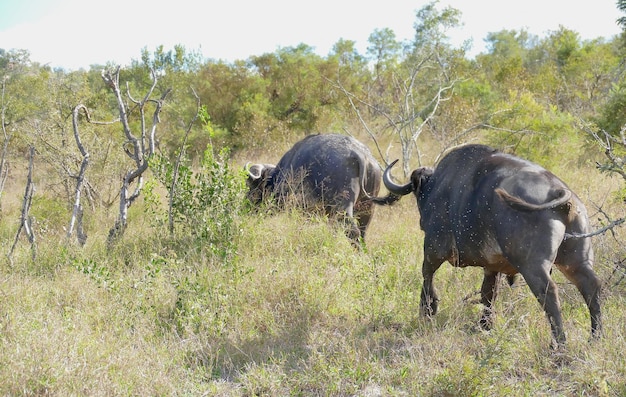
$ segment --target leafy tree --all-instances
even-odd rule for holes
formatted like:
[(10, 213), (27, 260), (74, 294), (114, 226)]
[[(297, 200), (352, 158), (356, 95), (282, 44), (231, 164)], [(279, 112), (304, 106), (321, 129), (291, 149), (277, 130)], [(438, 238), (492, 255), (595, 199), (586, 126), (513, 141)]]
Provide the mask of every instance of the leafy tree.
[(601, 111), (597, 123), (599, 127), (614, 136), (618, 135), (626, 123), (626, 117), (624, 113), (626, 110), (626, 87), (623, 85), (616, 85), (613, 89), (611, 93), (612, 94), (604, 107)]
[(397, 64), (401, 56), (402, 44), (396, 40), (396, 36), (394, 30), (387, 28), (382, 29), (375, 29), (368, 38), (367, 56), (370, 61), (374, 62), (375, 77), (378, 81), (382, 80), (381, 75), (387, 70), (394, 68)]
[(575, 126), (575, 118), (585, 118), (597, 113), (597, 109), (603, 104), (616, 75), (615, 67), (619, 62), (614, 44), (599, 39), (583, 42), (576, 32), (561, 27), (540, 40), (522, 31), (503, 31), (489, 35), (489, 52), (478, 57), (477, 61), (485, 72), (485, 80), (496, 94), (491, 101), (492, 113), (498, 116), (490, 119), (489, 126), (495, 130), (490, 136), (498, 146), (515, 147), (519, 154), (547, 165), (555, 158), (549, 153), (558, 153), (563, 150), (578, 151), (582, 142)]
[[(209, 61), (200, 68), (198, 75), (198, 94), (202, 104), (206, 106), (213, 128), (221, 138), (222, 144), (236, 149), (246, 146), (255, 147), (262, 143), (276, 128), (276, 121), (270, 116), (271, 100), (267, 94), (269, 81), (263, 78), (255, 69), (244, 62), (238, 62), (231, 64)], [(199, 134), (196, 139), (190, 136), (190, 143), (192, 147), (205, 148), (208, 142), (205, 134)]]
[[(617, 6), (618, 10), (624, 13), (626, 13), (626, 0), (617, 0)], [(621, 26), (623, 30), (626, 30), (626, 16), (621, 16), (616, 22)]]
[[(393, 85), (398, 66), (403, 58), (403, 46), (401, 42), (397, 41), (395, 33), (392, 29), (386, 28), (382, 29), (375, 29), (368, 39), (367, 55), (368, 59), (374, 65), (374, 73), (369, 87), (369, 91), (366, 96), (370, 103), (376, 103), (376, 107), (385, 106), (383, 107), (388, 108), (382, 100), (388, 88)], [(348, 90), (356, 95), (360, 95), (356, 87), (348, 87)], [(370, 114), (374, 114), (373, 109), (370, 109)]]
[(528, 54), (534, 43), (536, 38), (524, 30), (519, 31), (513, 30), (502, 30), (501, 32), (489, 33), (485, 40), (487, 43), (487, 54), (478, 57), (477, 60), (487, 73), (487, 77), (499, 91), (505, 93), (512, 89), (518, 90), (524, 87), (527, 83), (528, 76), (525, 67), (528, 63)]
[[(173, 50), (166, 51), (163, 45), (159, 46), (150, 54), (147, 48), (144, 47), (141, 52), (141, 63), (146, 66), (164, 75), (174, 72), (180, 72), (185, 71), (190, 72), (197, 71), (203, 61), (200, 53), (194, 52), (190, 52), (182, 45), (179, 44), (174, 46)], [(136, 64), (137, 60), (132, 63)]]
[[(618, 137), (623, 131), (623, 126), (626, 125), (626, 65), (623, 61), (626, 50), (626, 16), (622, 16), (616, 22), (622, 27), (621, 44), (617, 52), (621, 61), (616, 69), (613, 85), (610, 92), (609, 98), (605, 106), (598, 112), (600, 113), (595, 120), (600, 129), (614, 137)], [(622, 12), (626, 12), (626, 0), (617, 0), (617, 8)]]
[(270, 101), (270, 113), (276, 120), (286, 123), (289, 129), (309, 133), (317, 130), (317, 123), (319, 111), (319, 106), (325, 102), (325, 98), (319, 96), (319, 91), (315, 89), (322, 83), (319, 66), (322, 62), (321, 58), (313, 52), (313, 48), (303, 43), (298, 46), (279, 49), (276, 54), (267, 54), (257, 57), (253, 57), (250, 62), (258, 71), (264, 80), (268, 81), (267, 94)]
[(452, 28), (458, 27), (460, 23), (461, 11), (451, 7), (446, 7), (442, 10), (437, 9), (438, 1), (432, 1), (416, 12), (416, 19), (414, 23), (415, 35), (412, 45), (414, 53), (418, 53), (425, 50), (430, 51), (440, 49), (446, 49), (448, 40), (447, 31)]
[(335, 56), (338, 60), (338, 65), (344, 73), (352, 72), (352, 74), (360, 73), (366, 65), (366, 59), (357, 52), (355, 41), (341, 39), (335, 43), (329, 58), (334, 58)]
[(19, 138), (20, 149), (25, 153), (25, 149), (32, 143), (31, 127), (35, 127), (34, 122), (40, 126), (48, 120), (47, 113), (51, 99), (48, 94), (46, 85), (51, 72), (48, 68), (43, 68), (30, 62), (28, 51), (8, 51), (0, 59), (0, 65), (5, 65), (0, 71), (0, 75), (3, 80), (4, 95), (3, 110), (3, 122), (6, 130)]
[[(346, 129), (346, 125), (353, 124), (353, 120), (350, 116), (352, 112), (351, 106), (342, 94), (341, 90), (347, 90), (355, 95), (366, 97), (372, 87), (371, 76), (367, 58), (358, 53), (355, 41), (340, 39), (333, 47), (325, 62), (321, 64), (320, 72), (322, 80), (318, 86), (318, 96), (323, 99), (319, 120), (319, 125), (332, 130)], [(337, 91), (337, 84), (343, 89)]]
[(488, 142), (497, 147), (506, 148), (510, 151), (553, 170), (569, 166), (561, 160), (576, 153), (583, 144), (583, 136), (577, 132), (575, 118), (567, 113), (559, 111), (556, 106), (546, 106), (537, 100), (533, 93), (528, 91), (509, 98), (508, 103), (511, 108), (494, 116), (492, 121), (494, 128), (485, 136)]
[(529, 75), (529, 89), (536, 93), (537, 97), (546, 102), (546, 106), (555, 104), (562, 111), (586, 117), (595, 111), (596, 107), (603, 103), (604, 97), (609, 90), (615, 77), (615, 65), (619, 63), (618, 55), (613, 44), (600, 39), (584, 42), (580, 40), (578, 33), (562, 27), (559, 30), (552, 32), (535, 46), (530, 52), (535, 55), (527, 68)]
[[(424, 130), (434, 130), (438, 128), (437, 117), (441, 112), (441, 106), (452, 98), (453, 88), (460, 80), (460, 70), (456, 69), (464, 57), (464, 49), (455, 49), (450, 46), (446, 31), (459, 24), (459, 11), (450, 7), (439, 10), (436, 6), (437, 2), (431, 2), (416, 12), (415, 33), (414, 40), (405, 47), (404, 57), (392, 71), (388, 79), (391, 84), (383, 91), (379, 91), (375, 97), (370, 98), (368, 103), (386, 122), (385, 129), (389, 130), (400, 142), (402, 154), (402, 162), (405, 176), (409, 174), (411, 158), (416, 151), (419, 159), (417, 141)], [(449, 141), (447, 136), (442, 143), (444, 147)]]

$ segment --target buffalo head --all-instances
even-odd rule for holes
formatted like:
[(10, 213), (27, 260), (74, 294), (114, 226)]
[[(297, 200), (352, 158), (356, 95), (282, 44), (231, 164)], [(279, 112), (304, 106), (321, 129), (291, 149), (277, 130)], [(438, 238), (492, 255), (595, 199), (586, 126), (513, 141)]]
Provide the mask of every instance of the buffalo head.
[(271, 193), (271, 177), (272, 173), (276, 167), (272, 164), (252, 164), (248, 163), (245, 167), (247, 174), (246, 184), (249, 190), (248, 189), (247, 197), (250, 202), (256, 205), (260, 204), (267, 195)]

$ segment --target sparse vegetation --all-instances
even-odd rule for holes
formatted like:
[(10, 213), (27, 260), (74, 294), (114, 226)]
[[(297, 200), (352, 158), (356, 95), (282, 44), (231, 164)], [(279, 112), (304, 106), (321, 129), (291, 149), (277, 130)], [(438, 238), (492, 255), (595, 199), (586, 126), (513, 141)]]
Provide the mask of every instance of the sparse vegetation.
[[(243, 166), (247, 161), (276, 162), (285, 149), (305, 134), (320, 131), (347, 132), (368, 145), (381, 164), (402, 156), (407, 168), (433, 164), (443, 150), (467, 141), (490, 143), (548, 167), (569, 184), (587, 206), (593, 226), (599, 229), (624, 216), (624, 37), (582, 43), (576, 34), (564, 28), (540, 40), (523, 32), (500, 31), (488, 36), (489, 52), (466, 60), (463, 48), (450, 48), (443, 28), (459, 22), (452, 8), (439, 12), (433, 3), (419, 12), (414, 43), (398, 43), (390, 30), (375, 31), (367, 57), (358, 54), (352, 41), (340, 40), (327, 58), (319, 57), (305, 44), (231, 64), (199, 60), (178, 46), (170, 53), (160, 48), (118, 73), (121, 95), (113, 97), (99, 66), (88, 71), (66, 72), (31, 63), (27, 51), (0, 51), (2, 151), (0, 170), (0, 395), (419, 396), (626, 396), (626, 258), (624, 228), (619, 226), (593, 238), (597, 272), (604, 285), (604, 337), (590, 342), (590, 314), (576, 289), (558, 272), (552, 273), (559, 286), (567, 341), (564, 351), (551, 352), (548, 320), (524, 282), (502, 288), (495, 305), (497, 315), (492, 332), (479, 331), (481, 269), (444, 266), (435, 276), (441, 298), (440, 311), (432, 320), (418, 316), (423, 237), (414, 200), (406, 198), (394, 206), (377, 208), (362, 252), (354, 249), (339, 223), (294, 209), (252, 211), (245, 201)], [(111, 244), (107, 233), (119, 217), (120, 183), (125, 174), (141, 165), (145, 184), (126, 214), (123, 234)], [(80, 103), (96, 123), (76, 117), (89, 160), (79, 196), (74, 190), (84, 154), (73, 145), (72, 113)], [(35, 186), (27, 216), (36, 240), (36, 256), (26, 235), (16, 235), (23, 218), (23, 197), (28, 182)], [(66, 233), (78, 196), (81, 201), (84, 237), (79, 244)], [(124, 108), (127, 126), (113, 122)], [(32, 146), (34, 152), (32, 174), (28, 172)]]

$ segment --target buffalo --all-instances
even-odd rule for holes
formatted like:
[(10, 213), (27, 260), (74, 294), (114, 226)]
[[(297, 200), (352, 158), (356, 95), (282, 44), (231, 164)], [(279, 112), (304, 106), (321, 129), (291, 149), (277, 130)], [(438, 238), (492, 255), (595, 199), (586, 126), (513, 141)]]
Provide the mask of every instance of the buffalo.
[(493, 324), (492, 304), (497, 294), (499, 274), (507, 275), (511, 281), (516, 274), (521, 274), (547, 315), (551, 327), (553, 346), (558, 347), (564, 345), (566, 338), (564, 331), (557, 286), (550, 276), (553, 264), (574, 284), (582, 295), (590, 313), (592, 337), (599, 336), (601, 332), (600, 281), (592, 269), (594, 258), (590, 237), (585, 237), (590, 227), (585, 207), (577, 196), (564, 182), (547, 170), (531, 162), (483, 145), (473, 144), (459, 147), (446, 154), (434, 168), (424, 167), (413, 170), (409, 182), (403, 185), (396, 184), (389, 175), (396, 160), (384, 170), (383, 181), (389, 192), (388, 196), (373, 199), (378, 204), (390, 204), (411, 192), (415, 195), (420, 216), (420, 227), (424, 232), (423, 285), (421, 293), (420, 310), (424, 315), (431, 316), (437, 313), (439, 298), (433, 283), (434, 274), (445, 260), (456, 267), (476, 266), (484, 268), (484, 276), (480, 293), (483, 310), (480, 321), (482, 328), (489, 330)]
[(273, 200), (282, 207), (288, 202), (295, 203), (307, 209), (322, 208), (328, 216), (338, 217), (347, 223), (347, 234), (355, 246), (359, 247), (364, 238), (374, 210), (374, 204), (371, 199), (378, 195), (381, 184), (382, 169), (366, 146), (352, 137), (338, 134), (320, 134), (308, 136), (298, 142), (282, 156), (278, 164), (257, 164), (245, 166), (248, 172), (247, 185), (249, 189), (247, 198), (254, 204), (259, 204), (264, 201)]

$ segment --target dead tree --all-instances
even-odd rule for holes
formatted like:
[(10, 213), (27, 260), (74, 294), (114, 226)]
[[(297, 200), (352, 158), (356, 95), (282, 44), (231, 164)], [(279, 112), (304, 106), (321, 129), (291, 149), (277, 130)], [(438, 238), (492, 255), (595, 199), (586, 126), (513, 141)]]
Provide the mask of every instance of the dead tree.
[(85, 113), (88, 121), (90, 121), (90, 116), (87, 108), (82, 104), (75, 107), (73, 111), (73, 127), (74, 137), (78, 148), (82, 156), (81, 166), (78, 175), (69, 175), (77, 180), (76, 185), (73, 209), (71, 218), (67, 233), (67, 239), (71, 238), (74, 230), (74, 226), (76, 225), (77, 238), (80, 245), (84, 245), (86, 242), (87, 236), (84, 232), (82, 222), (83, 209), (81, 203), (81, 194), (85, 180), (85, 174), (89, 164), (90, 154), (86, 150), (80, 138), (79, 132), (78, 121), (79, 114), (81, 110)]
[(27, 181), (23, 200), (19, 227), (13, 244), (7, 256), (11, 264), (12, 262), (12, 257), (20, 236), (23, 229), (26, 234), (27, 238), (31, 246), (32, 259), (35, 260), (36, 256), (36, 246), (35, 235), (32, 226), (32, 218), (29, 214), (35, 189), (32, 179), (34, 155), (35, 153), (35, 149), (32, 145), (30, 148), (30, 155)]
[(90, 159), (90, 155), (83, 144), (79, 132), (79, 128), (78, 121), (81, 110), (85, 115), (87, 122), (91, 124), (106, 125), (118, 122), (118, 120), (108, 122), (96, 121), (92, 120), (89, 111), (85, 105), (79, 104), (73, 109), (72, 116), (72, 122), (74, 137), (79, 151), (82, 157), (80, 168), (78, 174), (74, 174), (69, 165), (63, 167), (71, 179), (76, 179), (76, 186), (74, 194), (74, 201), (71, 220), (67, 232), (67, 239), (71, 238), (76, 225), (76, 234), (78, 242), (82, 247), (86, 242), (87, 236), (83, 228), (82, 218), (83, 214), (83, 208), (81, 203), (82, 193), (84, 189), (89, 199), (90, 191), (94, 190), (85, 178)]
[[(134, 99), (127, 84), (126, 92), (128, 99), (139, 111), (140, 123), (140, 131), (134, 133), (130, 127), (129, 116), (129, 108), (123, 97), (119, 83), (120, 66), (113, 71), (105, 69), (102, 73), (102, 79), (113, 92), (117, 101), (120, 120), (126, 140), (124, 150), (135, 166), (123, 175), (120, 193), (119, 214), (114, 226), (109, 230), (108, 242), (112, 243), (122, 236), (127, 225), (128, 209), (139, 196), (143, 187), (143, 174), (148, 169), (150, 157), (155, 153), (156, 137), (156, 128), (160, 121), (159, 116), (165, 100), (171, 89), (166, 90), (159, 99), (151, 99), (157, 84), (157, 74), (151, 70), (152, 84), (145, 96), (140, 100)], [(148, 105), (154, 105), (151, 124), (147, 126), (146, 115)]]
[[(389, 129), (400, 143), (403, 170), (406, 177), (410, 172), (410, 160), (417, 151), (418, 162), (420, 158), (417, 142), (422, 133), (440, 111), (440, 106), (451, 98), (455, 85), (460, 81), (450, 77), (447, 69), (446, 62), (442, 61), (436, 51), (427, 51), (410, 64), (409, 68), (400, 68), (396, 71), (389, 74), (387, 84), (388, 90), (360, 99), (350, 92), (338, 81), (331, 83), (344, 93), (357, 117), (370, 136), (376, 141), (361, 112), (360, 107), (366, 108), (373, 114), (385, 120), (385, 129)], [(430, 86), (437, 87), (432, 90), (423, 90), (425, 80)], [(388, 147), (385, 156), (378, 147), (379, 155), (387, 161)]]
[(2, 149), (0, 155), (0, 199), (2, 196), (4, 186), (8, 176), (7, 158), (8, 152), (8, 147), (11, 136), (7, 131), (6, 126), (6, 115), (5, 92), (7, 76), (2, 79), (2, 90), (0, 99), (1, 103), (0, 116), (0, 123), (2, 131), (3, 136), (3, 140)]

